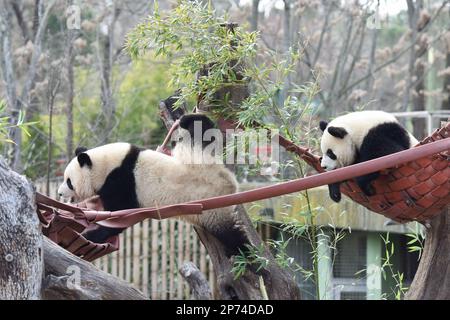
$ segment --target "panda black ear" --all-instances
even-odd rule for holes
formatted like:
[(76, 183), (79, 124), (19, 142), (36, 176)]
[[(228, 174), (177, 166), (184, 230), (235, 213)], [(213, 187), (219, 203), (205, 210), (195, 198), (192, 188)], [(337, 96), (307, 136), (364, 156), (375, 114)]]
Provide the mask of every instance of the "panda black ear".
[(191, 138), (194, 138), (194, 126), (195, 122), (200, 122), (201, 124), (201, 130), (202, 136), (208, 130), (215, 127), (214, 124), (211, 119), (209, 119), (206, 115), (202, 114), (187, 114), (189, 115), (184, 115), (180, 120), (180, 127), (189, 131)]
[(75, 150), (75, 156), (78, 156), (79, 154), (84, 152), (88, 150), (86, 147), (77, 147)]
[(77, 155), (77, 158), (81, 168), (82, 167), (85, 165), (87, 165), (90, 169), (92, 166), (92, 162), (88, 154), (83, 152)]
[(345, 137), (348, 133), (345, 129), (346, 128), (340, 127), (336, 127), (330, 126), (332, 127), (328, 127), (328, 132), (333, 136), (341, 139)]
[(320, 121), (319, 126), (322, 132), (324, 132), (328, 124), (328, 122), (324, 121)]

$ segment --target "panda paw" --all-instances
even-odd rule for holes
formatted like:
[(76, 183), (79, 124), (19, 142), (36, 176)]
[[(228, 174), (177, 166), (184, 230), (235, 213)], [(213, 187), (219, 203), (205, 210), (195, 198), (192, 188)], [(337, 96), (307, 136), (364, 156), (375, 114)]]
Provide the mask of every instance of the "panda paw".
[(332, 200), (338, 203), (340, 202), (341, 198), (341, 193), (339, 192), (330, 192), (330, 196)]
[(372, 196), (376, 194), (376, 190), (370, 183), (366, 185), (360, 185), (360, 187), (363, 192), (366, 196)]
[(340, 188), (339, 184), (331, 184), (333, 185), (329, 185), (329, 195), (332, 200), (338, 203), (339, 203), (341, 199), (341, 195)]

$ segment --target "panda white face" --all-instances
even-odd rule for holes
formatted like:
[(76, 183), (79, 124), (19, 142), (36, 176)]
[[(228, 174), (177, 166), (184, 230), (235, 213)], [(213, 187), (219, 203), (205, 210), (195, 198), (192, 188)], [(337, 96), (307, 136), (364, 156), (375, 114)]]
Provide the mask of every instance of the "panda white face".
[(58, 193), (61, 198), (75, 202), (83, 200), (94, 195), (94, 189), (91, 181), (92, 173), (92, 163), (88, 154), (84, 152), (86, 149), (77, 149), (75, 158), (71, 160), (64, 173), (64, 180), (58, 189)]
[[(64, 173), (64, 182), (59, 186), (58, 191), (60, 197), (77, 202), (82, 201), (95, 195), (100, 191), (110, 173), (121, 165), (128, 153), (136, 149), (131, 149), (131, 144), (119, 142), (105, 145), (90, 149), (82, 147), (76, 149), (75, 153), (76, 157), (71, 160), (67, 166)], [(121, 184), (126, 183), (125, 178), (121, 177), (114, 180)]]
[(327, 126), (329, 124), (321, 120), (320, 127), (323, 132), (321, 143), (322, 158), (321, 163), (322, 168), (328, 171), (350, 165), (354, 162), (356, 149), (346, 129), (342, 127)]

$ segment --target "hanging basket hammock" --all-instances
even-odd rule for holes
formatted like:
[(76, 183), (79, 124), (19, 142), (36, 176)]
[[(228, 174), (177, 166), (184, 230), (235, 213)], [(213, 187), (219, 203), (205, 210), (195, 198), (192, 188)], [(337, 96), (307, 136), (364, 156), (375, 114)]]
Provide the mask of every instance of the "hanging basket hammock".
[[(424, 222), (439, 214), (450, 202), (450, 149), (437, 153), (428, 155), (412, 161), (403, 163), (392, 168), (381, 170), (380, 176), (372, 183), (377, 193), (369, 197), (365, 195), (356, 183), (354, 179), (350, 179), (341, 183), (341, 192), (354, 201), (374, 212), (381, 214), (397, 222), (404, 223), (413, 221)], [(321, 160), (319, 156), (310, 153), (308, 149), (301, 147), (279, 135), (279, 143), (288, 151), (295, 153), (319, 173), (325, 172), (320, 164)], [(428, 137), (419, 143), (416, 147), (437, 141), (450, 138), (450, 121), (441, 128), (436, 130)], [(219, 126), (224, 133), (226, 129), (237, 127), (233, 122), (226, 120), (219, 121)]]
[[(351, 199), (372, 211), (383, 215), (395, 221), (403, 223), (413, 221), (423, 222), (430, 219), (440, 213), (450, 202), (450, 149), (443, 152), (424, 157), (414, 161), (408, 162), (391, 169), (383, 171), (373, 184), (376, 190), (376, 195), (368, 197), (363, 193), (354, 180), (341, 184), (341, 191)], [(450, 122), (443, 128), (436, 130), (433, 134), (422, 141), (419, 145), (423, 145), (435, 141), (450, 138)]]

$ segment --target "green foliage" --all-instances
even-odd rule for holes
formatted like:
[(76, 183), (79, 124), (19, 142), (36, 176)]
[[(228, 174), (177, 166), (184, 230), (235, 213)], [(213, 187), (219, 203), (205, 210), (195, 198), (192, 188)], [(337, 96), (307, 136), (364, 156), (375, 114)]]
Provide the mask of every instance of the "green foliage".
[[(120, 73), (121, 81), (118, 90), (115, 94), (116, 107), (115, 120), (116, 124), (109, 137), (109, 141), (121, 140), (144, 146), (154, 146), (160, 142), (164, 134), (163, 127), (158, 115), (158, 106), (161, 99), (170, 95), (173, 91), (164, 81), (167, 77), (167, 61), (149, 60), (146, 56), (134, 62), (131, 68), (125, 73)], [(99, 86), (92, 86), (95, 76), (86, 69), (79, 67), (76, 71), (75, 85), (83, 92), (74, 100), (74, 129), (75, 135), (74, 140), (76, 144), (92, 147), (98, 144), (96, 137), (91, 134), (96, 128), (101, 109), (100, 90)], [(118, 76), (121, 71), (116, 68), (113, 73)], [(61, 144), (65, 140), (59, 140)]]
[(418, 260), (421, 257), (424, 246), (425, 236), (424, 231), (422, 227), (419, 223), (415, 222), (414, 227), (411, 231), (411, 232), (406, 234), (406, 236), (411, 239), (407, 242), (408, 248), (408, 252), (418, 252)]
[[(146, 22), (139, 24), (132, 32), (128, 34), (126, 47), (133, 58), (141, 56), (150, 49), (155, 55), (172, 59), (169, 85), (174, 87), (181, 88), (179, 103), (190, 98), (196, 98), (201, 95), (205, 95), (205, 99), (212, 100), (214, 92), (225, 85), (230, 84), (244, 83), (246, 79), (238, 79), (236, 67), (236, 62), (242, 62), (254, 58), (256, 51), (256, 33), (245, 32), (241, 27), (226, 28), (226, 19), (215, 16), (214, 11), (210, 6), (197, 1), (183, 1), (165, 16), (161, 15), (156, 1), (153, 14), (148, 17)], [(202, 75), (195, 82), (195, 75), (202, 72), (206, 65), (210, 66), (207, 74)]]
[(269, 263), (269, 259), (265, 255), (265, 248), (264, 243), (257, 247), (247, 244), (244, 250), (239, 249), (240, 254), (236, 255), (234, 258), (235, 259), (231, 271), (234, 275), (235, 280), (239, 278), (246, 272), (247, 268), (251, 266), (255, 268), (256, 272), (258, 272), (262, 269), (267, 267)]
[(30, 136), (30, 134), (27, 127), (35, 124), (35, 122), (25, 122), (25, 113), (21, 111), (18, 112), (17, 120), (15, 124), (10, 122), (11, 118), (10, 116), (4, 116), (6, 113), (6, 102), (0, 99), (0, 144), (7, 143), (16, 143), (9, 138), (9, 131), (14, 128), (19, 128), (25, 135)]
[(404, 285), (404, 274), (394, 269), (394, 264), (393, 266), (392, 258), (394, 255), (395, 249), (394, 242), (390, 241), (389, 234), (388, 232), (384, 238), (381, 234), (381, 237), (385, 245), (385, 250), (384, 255), (382, 259), (382, 263), (381, 270), (383, 277), (386, 280), (388, 274), (391, 276), (395, 283), (394, 288), (391, 288), (393, 296), (396, 300), (400, 300), (408, 290), (408, 287)]
[(125, 137), (129, 140), (140, 145), (150, 146), (154, 146), (158, 144), (162, 141), (165, 134), (165, 129), (162, 123), (159, 119), (159, 111), (158, 107), (160, 100), (171, 95), (175, 89), (167, 86), (166, 80), (168, 77), (167, 67), (169, 63), (166, 61), (151, 61), (146, 57), (136, 61), (128, 72), (124, 76), (119, 89), (119, 93), (117, 99), (117, 118), (121, 120), (117, 124), (116, 134), (120, 140)]

